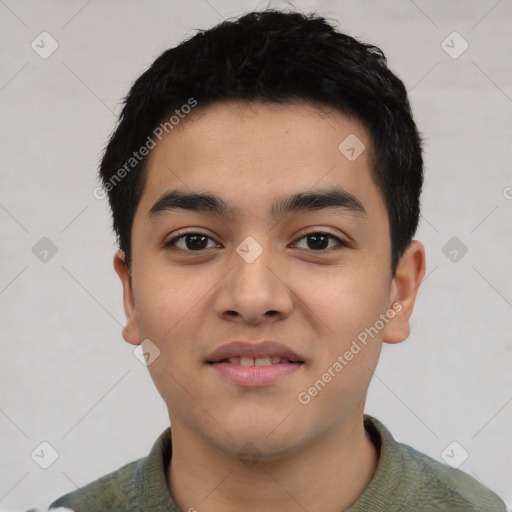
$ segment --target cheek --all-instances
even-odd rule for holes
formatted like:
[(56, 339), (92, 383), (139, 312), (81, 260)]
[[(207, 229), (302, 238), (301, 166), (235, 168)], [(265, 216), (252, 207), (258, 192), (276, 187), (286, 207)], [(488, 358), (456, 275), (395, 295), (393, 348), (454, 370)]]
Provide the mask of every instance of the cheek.
[(150, 262), (142, 263), (146, 269), (155, 269), (150, 272), (145, 270), (138, 274), (139, 279), (134, 279), (134, 291), (139, 325), (144, 336), (153, 340), (157, 343), (164, 344), (177, 338), (179, 334), (183, 333), (183, 329), (191, 329), (195, 324), (195, 318), (202, 305), (201, 298), (204, 293), (202, 288), (194, 285), (192, 280), (187, 275), (172, 268)]
[(191, 406), (191, 396), (197, 396), (198, 392), (194, 384), (197, 355), (197, 346), (193, 343), (197, 336), (198, 326), (204, 317), (202, 310), (204, 304), (201, 300), (201, 290), (191, 285), (189, 278), (186, 284), (185, 279), (167, 271), (158, 273), (157, 277), (147, 276), (139, 288), (138, 301), (138, 318), (142, 336), (151, 340), (159, 349), (159, 355), (148, 367), (153, 382), (167, 405), (176, 411), (187, 411)]
[[(303, 391), (309, 396), (317, 414), (321, 416), (341, 418), (361, 401), (367, 390), (374, 370), (377, 365), (382, 345), (382, 329), (375, 330), (375, 324), (386, 310), (387, 286), (381, 275), (355, 269), (338, 269), (336, 275), (324, 282), (323, 294), (317, 286), (309, 289), (309, 303), (317, 326), (318, 346), (317, 357), (311, 369), (311, 375)], [(333, 403), (338, 405), (335, 413), (332, 409)]]
[(336, 267), (333, 272), (322, 276), (318, 275), (313, 279), (314, 285), (304, 286), (302, 292), (305, 302), (313, 312), (315, 317), (323, 323), (325, 332), (336, 339), (348, 341), (353, 336), (373, 324), (386, 309), (389, 290), (389, 285), (383, 277), (383, 271), (374, 271), (367, 265), (362, 264), (360, 268)]

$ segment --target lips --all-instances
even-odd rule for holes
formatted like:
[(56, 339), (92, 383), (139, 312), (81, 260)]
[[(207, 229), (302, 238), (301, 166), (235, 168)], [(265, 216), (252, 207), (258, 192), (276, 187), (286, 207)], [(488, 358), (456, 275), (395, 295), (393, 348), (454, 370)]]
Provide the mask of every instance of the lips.
[(252, 388), (263, 388), (274, 384), (304, 369), (304, 360), (291, 349), (275, 341), (263, 341), (258, 343), (239, 341), (235, 341), (222, 346), (212, 352), (207, 358), (208, 368), (227, 381), (239, 387)]
[[(236, 341), (221, 346), (208, 355), (205, 362), (209, 364), (214, 364), (222, 362), (229, 362), (241, 364), (249, 366), (258, 365), (254, 363), (267, 359), (274, 364), (281, 362), (284, 363), (304, 363), (301, 357), (292, 350), (284, 345), (274, 341), (263, 341), (258, 343), (254, 343), (242, 341)], [(279, 356), (280, 361), (276, 361)], [(251, 358), (254, 362), (250, 362)]]

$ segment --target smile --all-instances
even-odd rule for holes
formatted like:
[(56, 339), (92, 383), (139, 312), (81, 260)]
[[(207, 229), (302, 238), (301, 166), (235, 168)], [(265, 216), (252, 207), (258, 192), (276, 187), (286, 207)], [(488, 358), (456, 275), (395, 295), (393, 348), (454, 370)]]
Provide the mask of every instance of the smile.
[(228, 359), (219, 362), (229, 362), (230, 364), (244, 366), (244, 367), (255, 366), (265, 366), (278, 364), (283, 363), (292, 363), (290, 360), (276, 356), (269, 356), (265, 357), (260, 357), (256, 358), (248, 357), (231, 357)]
[(233, 357), (214, 363), (209, 363), (207, 366), (211, 368), (224, 379), (235, 385), (242, 387), (260, 387), (269, 385), (294, 373), (302, 368), (305, 363), (299, 362), (292, 362), (287, 359), (275, 356), (271, 357), (260, 357), (256, 358), (246, 357)]

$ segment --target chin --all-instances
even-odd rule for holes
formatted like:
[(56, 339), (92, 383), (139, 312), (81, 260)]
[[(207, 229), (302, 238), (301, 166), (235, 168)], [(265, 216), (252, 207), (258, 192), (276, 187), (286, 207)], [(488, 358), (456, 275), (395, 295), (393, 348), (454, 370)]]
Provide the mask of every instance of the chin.
[(276, 419), (272, 414), (272, 420), (262, 422), (260, 414), (260, 423), (255, 419), (251, 422), (246, 421), (239, 423), (234, 422), (226, 423), (226, 429), (231, 435), (227, 434), (215, 440), (218, 447), (232, 456), (243, 459), (276, 460), (285, 457), (294, 451), (304, 441), (302, 438), (303, 434), (295, 424), (283, 422), (283, 415)]
[(291, 440), (289, 437), (285, 439), (281, 438), (270, 441), (266, 434), (259, 436), (249, 436), (243, 435), (237, 438), (235, 442), (230, 438), (227, 444), (219, 447), (231, 456), (240, 460), (245, 464), (249, 466), (257, 462), (274, 461), (282, 459), (286, 457), (295, 451), (298, 440)]

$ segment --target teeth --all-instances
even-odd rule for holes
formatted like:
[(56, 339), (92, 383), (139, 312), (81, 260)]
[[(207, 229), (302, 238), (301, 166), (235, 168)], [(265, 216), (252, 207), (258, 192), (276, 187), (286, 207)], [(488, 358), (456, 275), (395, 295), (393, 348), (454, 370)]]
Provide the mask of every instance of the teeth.
[(254, 365), (257, 366), (263, 366), (270, 365), (271, 363), (271, 358), (269, 357), (260, 357), (262, 358), (258, 358), (254, 359)]
[(229, 363), (236, 365), (247, 366), (265, 366), (273, 364), (277, 364), (281, 362), (290, 362), (286, 359), (282, 359), (278, 356), (269, 356), (265, 357), (254, 358), (250, 357), (232, 357), (228, 359)]

